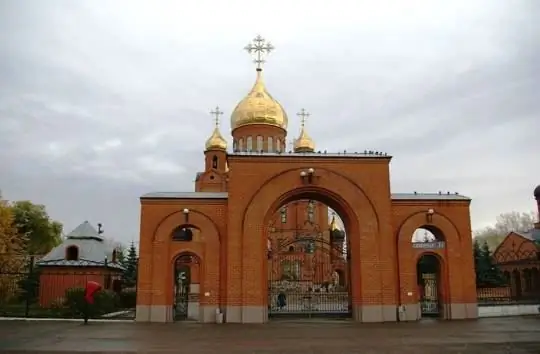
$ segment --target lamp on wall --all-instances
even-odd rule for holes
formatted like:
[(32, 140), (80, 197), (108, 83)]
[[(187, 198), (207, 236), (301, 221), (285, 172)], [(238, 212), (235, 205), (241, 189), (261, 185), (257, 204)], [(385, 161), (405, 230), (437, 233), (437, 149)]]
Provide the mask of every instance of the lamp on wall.
[(435, 210), (430, 208), (430, 209), (427, 210), (426, 215), (426, 219), (427, 223), (431, 223), (433, 218), (434, 211)]
[(301, 171), (300, 174), (301, 177), (303, 182), (311, 184), (313, 182), (314, 172), (315, 172), (314, 168), (310, 168), (306, 171)]
[(103, 226), (102, 223), (99, 223), (97, 224), (98, 228), (98, 235), (101, 235), (104, 231), (102, 227)]
[(188, 223), (190, 210), (186, 208), (185, 209), (184, 207), (183, 212), (185, 219), (185, 223)]

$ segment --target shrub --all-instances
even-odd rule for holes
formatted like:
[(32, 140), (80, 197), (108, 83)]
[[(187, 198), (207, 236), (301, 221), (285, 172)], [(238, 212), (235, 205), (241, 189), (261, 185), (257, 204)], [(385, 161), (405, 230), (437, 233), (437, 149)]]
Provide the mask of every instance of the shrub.
[(136, 306), (136, 291), (134, 290), (130, 290), (126, 289), (119, 293), (119, 307), (124, 308), (135, 308)]
[(83, 317), (85, 310), (87, 310), (89, 318), (96, 318), (104, 314), (113, 312), (117, 309), (118, 297), (115, 293), (104, 290), (98, 292), (94, 297), (94, 304), (87, 304), (84, 298), (85, 289), (81, 288), (71, 288), (66, 290), (65, 303), (67, 314), (71, 317)]

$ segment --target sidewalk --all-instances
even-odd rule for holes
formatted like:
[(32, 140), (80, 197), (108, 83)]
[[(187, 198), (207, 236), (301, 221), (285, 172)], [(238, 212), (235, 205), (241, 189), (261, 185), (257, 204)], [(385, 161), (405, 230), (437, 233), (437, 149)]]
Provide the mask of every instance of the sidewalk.
[(509, 318), (492, 318), (469, 321), (371, 324), (360, 324), (344, 321), (310, 321), (278, 321), (263, 325), (238, 325), (234, 324), (208, 325), (192, 323), (158, 324), (145, 324), (106, 322), (95, 322), (85, 326), (78, 322), (42, 321), (0, 321), (0, 352), (39, 353), (67, 352), (122, 353), (318, 353), (438, 353), (540, 353), (540, 317), (513, 317)]

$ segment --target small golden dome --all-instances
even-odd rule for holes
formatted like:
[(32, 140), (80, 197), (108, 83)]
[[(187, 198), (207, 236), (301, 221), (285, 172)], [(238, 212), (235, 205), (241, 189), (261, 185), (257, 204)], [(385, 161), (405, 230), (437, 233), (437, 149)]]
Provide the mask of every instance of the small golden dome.
[(231, 116), (231, 129), (233, 130), (241, 126), (256, 124), (262, 124), (276, 126), (286, 130), (288, 123), (288, 118), (282, 106), (267, 92), (262, 76), (262, 70), (257, 68), (257, 76), (256, 81), (253, 87), (246, 97), (239, 102), (235, 108)]
[(334, 214), (332, 217), (332, 219), (329, 225), (329, 230), (332, 231), (341, 231), (341, 230), (337, 224), (336, 218)]
[(208, 139), (205, 144), (206, 150), (226, 150), (227, 148), (227, 143), (226, 141), (221, 134), (218, 127), (216, 126), (212, 134)]
[(312, 139), (306, 132), (304, 127), (303, 126), (299, 137), (299, 138), (295, 140), (294, 145), (294, 151), (297, 152), (314, 152), (315, 146), (315, 145)]

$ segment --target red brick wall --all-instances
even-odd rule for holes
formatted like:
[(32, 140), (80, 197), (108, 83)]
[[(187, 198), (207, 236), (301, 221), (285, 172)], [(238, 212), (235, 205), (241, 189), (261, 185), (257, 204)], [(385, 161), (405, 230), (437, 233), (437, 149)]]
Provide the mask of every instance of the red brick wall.
[[(229, 200), (142, 200), (138, 294), (138, 304), (172, 305), (173, 263), (178, 254), (185, 251), (193, 252), (201, 258), (201, 292), (211, 292), (211, 297), (205, 297), (200, 301), (233, 305), (266, 305), (268, 265), (266, 258), (269, 222), (282, 205), (298, 199), (314, 199), (330, 206), (342, 217), (350, 241), (351, 259), (351, 293), (353, 305), (370, 304), (392, 305), (409, 302), (408, 291), (416, 292), (416, 263), (422, 252), (412, 248), (411, 237), (415, 229), (425, 224), (425, 212), (430, 208), (436, 209), (432, 223), (445, 234), (447, 248), (436, 252), (442, 260), (444, 298), (445, 302), (476, 303), (476, 291), (473, 265), (469, 202), (417, 201), (391, 201), (390, 193), (389, 158), (355, 160), (344, 158), (298, 158), (258, 156), (245, 157), (229, 156)], [(199, 238), (189, 243), (171, 241), (171, 232), (178, 226), (186, 223), (182, 211), (185, 207), (190, 209), (189, 224), (201, 230)], [(310, 185), (302, 183), (299, 172), (315, 168), (315, 176)]]
[(83, 289), (88, 281), (94, 281), (104, 285), (106, 274), (118, 274), (117, 271), (106, 270), (101, 268), (60, 267), (42, 267), (40, 275), (39, 292), (39, 302), (41, 307), (47, 307), (58, 301), (63, 301), (67, 289), (78, 287)]

